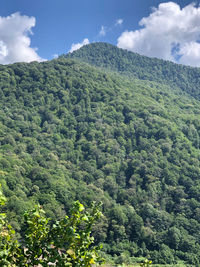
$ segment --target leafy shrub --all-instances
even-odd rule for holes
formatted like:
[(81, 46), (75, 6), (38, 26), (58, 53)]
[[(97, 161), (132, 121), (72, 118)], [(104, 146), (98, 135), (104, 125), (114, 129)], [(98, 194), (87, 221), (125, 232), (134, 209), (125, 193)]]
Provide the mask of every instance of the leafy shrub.
[[(78, 201), (76, 201), (73, 206), (69, 217), (67, 216), (51, 225), (51, 220), (45, 217), (45, 213), (40, 206), (36, 206), (32, 211), (25, 213), (24, 218), (23, 235), (24, 235), (22, 243), (18, 241), (15, 236), (15, 232), (7, 222), (5, 213), (0, 213), (0, 266), (18, 266), (22, 267), (29, 266), (35, 266), (40, 264), (43, 266), (49, 266), (49, 262), (61, 267), (68, 266), (90, 266), (95, 263), (101, 263), (103, 260), (99, 254), (100, 246), (94, 246), (94, 239), (91, 235), (92, 227), (94, 223), (100, 216), (99, 206), (93, 204), (89, 212), (85, 210), (84, 206)], [(4, 205), (6, 200), (0, 191), (0, 206)]]

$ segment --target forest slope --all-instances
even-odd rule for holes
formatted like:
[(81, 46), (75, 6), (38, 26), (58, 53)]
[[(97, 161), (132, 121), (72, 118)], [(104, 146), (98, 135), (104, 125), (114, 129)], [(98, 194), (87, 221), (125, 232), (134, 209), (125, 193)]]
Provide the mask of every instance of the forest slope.
[(95, 43), (84, 46), (78, 50), (77, 50), (72, 53), (68, 53), (67, 57), (75, 59), (79, 61), (85, 62), (108, 71), (114, 71), (127, 76), (150, 81), (155, 81), (161, 83), (168, 84), (174, 91), (178, 88), (187, 93), (199, 99), (200, 99), (200, 68), (196, 68), (173, 63), (173, 62), (163, 60), (155, 58), (151, 58), (144, 56), (122, 49), (117, 48), (117, 47), (110, 44), (104, 43)]
[(200, 102), (187, 94), (183, 94), (177, 84), (175, 91), (167, 84), (149, 81), (105, 71), (77, 60), (61, 57), (58, 59), (41, 63), (34, 62), (29, 64), (19, 63), (0, 67), (0, 182), (8, 199), (8, 216), (13, 226), (20, 232), (21, 214), (28, 208), (39, 202), (53, 219), (61, 217), (69, 211), (72, 201), (77, 199), (87, 205), (94, 200), (103, 202), (103, 217), (94, 230), (96, 241), (104, 243), (104, 251), (115, 257), (117, 263), (131, 257), (150, 256), (154, 262), (173, 263), (180, 259), (197, 266), (200, 262), (200, 154), (199, 150), (200, 118)]

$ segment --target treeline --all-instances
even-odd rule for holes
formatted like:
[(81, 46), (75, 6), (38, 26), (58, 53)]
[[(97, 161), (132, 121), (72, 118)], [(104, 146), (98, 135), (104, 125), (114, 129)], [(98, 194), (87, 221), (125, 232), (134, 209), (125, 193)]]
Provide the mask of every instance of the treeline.
[(29, 64), (19, 63), (0, 67), (0, 182), (8, 200), (7, 207), (8, 219), (20, 236), (23, 212), (38, 203), (42, 206), (48, 216), (55, 220), (64, 217), (69, 211), (73, 201), (78, 200), (88, 206), (92, 201), (103, 202), (103, 216), (94, 229), (95, 240), (104, 244), (104, 252), (114, 258), (117, 264), (138, 257), (150, 257), (154, 263), (175, 263), (180, 259), (196, 266), (200, 263), (200, 180), (199, 150), (200, 118), (200, 102), (187, 94), (183, 95), (181, 89), (171, 90), (170, 85), (125, 77), (115, 73), (109, 73), (76, 60), (60, 57), (59, 59), (41, 63), (34, 62)]

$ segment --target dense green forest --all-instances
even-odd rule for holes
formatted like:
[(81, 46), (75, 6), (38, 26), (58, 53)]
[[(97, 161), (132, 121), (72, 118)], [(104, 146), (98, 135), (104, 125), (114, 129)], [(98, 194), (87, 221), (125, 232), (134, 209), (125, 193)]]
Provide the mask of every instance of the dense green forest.
[(155, 81), (160, 83), (169, 85), (176, 90), (179, 88), (184, 91), (197, 98), (200, 99), (200, 93), (199, 89), (200, 83), (200, 68), (196, 68), (172, 63), (172, 62), (159, 59), (155, 58), (151, 58), (127, 51), (116, 47), (106, 43), (95, 43), (84, 47), (78, 50), (68, 54), (65, 57), (76, 59), (79, 61), (85, 62), (104, 69), (117, 72), (123, 75), (149, 81)]
[(102, 243), (105, 254), (112, 257), (116, 264), (128, 261), (141, 256), (149, 258), (155, 263), (175, 263), (180, 260), (196, 266), (200, 265), (200, 148), (200, 89), (200, 69), (183, 66), (161, 60), (148, 58), (102, 43), (96, 43), (84, 47), (73, 53), (48, 62), (17, 63), (0, 67), (0, 181), (4, 193), (8, 200), (7, 207), (8, 219), (20, 236), (21, 225), (24, 211), (39, 203), (53, 221), (60, 218), (69, 212), (72, 202), (78, 200), (88, 207), (92, 201), (102, 202), (103, 216), (94, 228), (95, 243)]

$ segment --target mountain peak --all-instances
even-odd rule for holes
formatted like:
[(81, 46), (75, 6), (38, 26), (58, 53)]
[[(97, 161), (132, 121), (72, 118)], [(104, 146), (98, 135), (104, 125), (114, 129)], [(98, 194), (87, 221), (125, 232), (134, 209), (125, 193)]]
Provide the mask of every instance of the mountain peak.
[(109, 43), (97, 42), (81, 47), (80, 49), (66, 55), (67, 58), (71, 58), (79, 61), (84, 62), (107, 71), (112, 72), (117, 72), (121, 74), (130, 78), (135, 78), (143, 80), (153, 81), (168, 85), (172, 88), (176, 88), (178, 87), (183, 91), (195, 97), (200, 98), (200, 93), (198, 88), (200, 87), (200, 68), (195, 68), (178, 64), (168, 61), (160, 59), (155, 58), (151, 58), (134, 53), (117, 47)]

